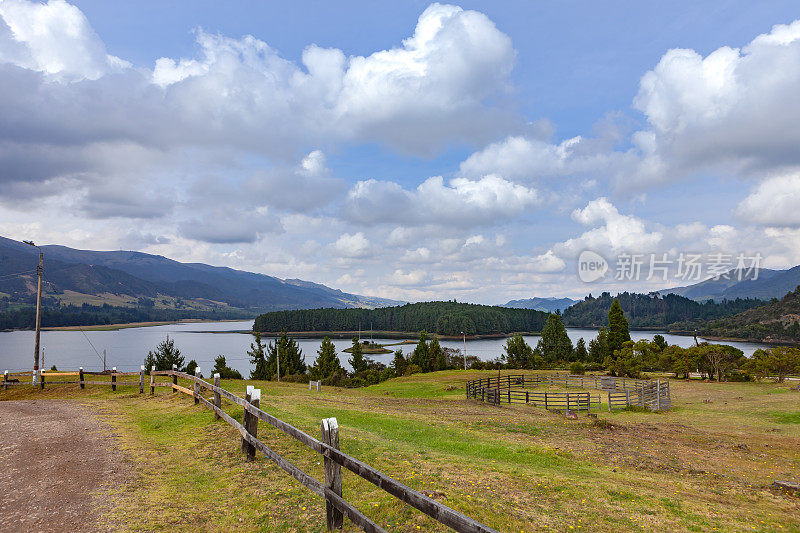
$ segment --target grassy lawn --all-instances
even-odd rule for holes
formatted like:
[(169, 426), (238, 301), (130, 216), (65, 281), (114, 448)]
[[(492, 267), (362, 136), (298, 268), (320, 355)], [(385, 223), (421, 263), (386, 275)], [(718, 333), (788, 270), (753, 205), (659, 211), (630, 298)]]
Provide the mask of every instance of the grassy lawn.
[[(340, 423), (342, 449), (414, 488), (501, 531), (590, 530), (800, 531), (800, 497), (774, 492), (767, 488), (774, 479), (800, 480), (800, 395), (784, 384), (671, 382), (674, 410), (665, 413), (599, 412), (599, 423), (582, 415), (576, 421), (526, 405), (487, 405), (464, 399), (464, 381), (497, 372), (451, 371), (400, 378), (358, 391), (326, 388), (320, 393), (308, 391), (308, 385), (260, 382), (263, 409), (316, 436), (322, 417), (336, 416)], [(324, 531), (324, 502), (260, 455), (254, 463), (244, 462), (237, 432), (183, 395), (157, 387), (155, 396), (138, 394), (138, 387), (121, 387), (113, 394), (107, 387), (62, 385), (37, 392), (26, 386), (0, 393), (0, 399), (73, 397), (95, 408), (113, 426), (133, 465), (136, 480), (116, 490), (112, 524), (124, 523), (129, 530), (195, 530)], [(390, 531), (447, 530), (427, 517), (345, 470), (344, 497)], [(270, 446), (317, 479), (324, 479), (321, 457), (262, 423), (258, 435)], [(248, 381), (229, 381), (222, 385), (241, 395)], [(229, 405), (228, 412), (241, 419), (240, 408)]]

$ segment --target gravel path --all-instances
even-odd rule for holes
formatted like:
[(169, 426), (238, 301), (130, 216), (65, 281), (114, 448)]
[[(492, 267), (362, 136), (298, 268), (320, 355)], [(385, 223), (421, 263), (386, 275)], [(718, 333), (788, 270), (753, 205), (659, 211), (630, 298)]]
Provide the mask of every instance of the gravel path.
[(0, 515), (4, 531), (94, 531), (98, 529), (97, 520), (107, 505), (101, 490), (106, 483), (124, 483), (129, 470), (115, 445), (108, 426), (87, 407), (75, 402), (60, 400), (0, 401)]

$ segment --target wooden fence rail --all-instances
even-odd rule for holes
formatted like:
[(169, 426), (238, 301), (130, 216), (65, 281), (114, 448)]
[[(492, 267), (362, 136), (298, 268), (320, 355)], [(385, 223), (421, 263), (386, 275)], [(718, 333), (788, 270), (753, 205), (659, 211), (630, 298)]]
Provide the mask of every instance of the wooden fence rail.
[[(216, 419), (222, 419), (238, 431), (242, 439), (242, 450), (251, 461), (257, 450), (314, 493), (326, 500), (326, 522), (329, 530), (342, 529), (344, 516), (366, 532), (385, 532), (380, 526), (342, 498), (341, 467), (368, 481), (403, 502), (458, 532), (469, 533), (497, 533), (495, 530), (399, 482), (376, 469), (339, 450), (340, 428), (335, 418), (324, 419), (321, 424), (321, 439), (317, 439), (297, 428), (271, 415), (260, 408), (260, 390), (248, 386), (247, 398), (241, 398), (221, 387), (219, 375), (214, 375), (212, 384), (195, 375), (175, 370), (156, 371), (154, 366), (150, 373), (150, 393), (154, 394), (156, 386), (170, 387), (175, 392), (180, 392), (192, 397), (197, 402), (213, 411)], [(325, 474), (324, 483), (307, 474), (257, 438), (258, 421), (263, 421), (291, 437), (323, 457)], [(89, 373), (80, 368), (78, 373), (61, 373), (66, 377), (77, 375), (81, 378), (77, 381), (52, 381), (47, 384), (80, 383), (82, 388), (87, 384), (98, 384), (108, 386), (139, 385), (139, 392), (143, 394), (145, 370), (142, 366), (139, 373)], [(223, 399), (242, 407), (244, 415), (244, 423), (240, 423), (221, 408)], [(84, 375), (99, 375), (111, 375), (115, 381), (89, 381), (84, 379)], [(139, 380), (135, 382), (116, 382), (116, 376), (138, 376)], [(178, 384), (178, 378), (192, 382), (192, 389)], [(156, 382), (156, 376), (172, 377), (172, 382)], [(11, 383), (6, 372), (3, 377), (4, 389)], [(203, 389), (213, 393), (212, 399), (204, 398)]]
[(587, 399), (579, 393), (557, 392), (533, 392), (524, 389), (545, 385), (560, 386), (567, 388), (590, 388), (607, 391), (608, 397), (608, 409), (622, 409), (633, 405), (652, 410), (668, 410), (671, 406), (669, 380), (646, 380), (606, 376), (587, 376), (563, 374), (554, 374), (512, 375), (492, 376), (466, 382), (466, 397), (490, 403), (519, 403), (532, 404), (555, 410), (572, 409), (574, 405), (577, 410), (602, 409), (602, 399), (600, 395)]

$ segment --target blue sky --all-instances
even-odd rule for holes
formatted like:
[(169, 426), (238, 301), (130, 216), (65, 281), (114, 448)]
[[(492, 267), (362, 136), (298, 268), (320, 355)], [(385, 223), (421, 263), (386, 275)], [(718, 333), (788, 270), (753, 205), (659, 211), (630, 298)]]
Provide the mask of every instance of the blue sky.
[(601, 290), (650, 290), (690, 282), (673, 275), (666, 280), (618, 280), (612, 275), (589, 285), (576, 275), (578, 253), (591, 248), (613, 263), (620, 254), (679, 256), (683, 252), (762, 255), (764, 267), (785, 268), (800, 263), (800, 221), (792, 206), (800, 197), (800, 169), (796, 147), (800, 134), (800, 11), (794, 2), (465, 2), (451, 5), (422, 2), (119, 2), (3, 0), (0, 5), (0, 181), (0, 234), (86, 248), (132, 249), (288, 277), (300, 277), (355, 292), (411, 300), (447, 298), (488, 303), (533, 296), (577, 296)]

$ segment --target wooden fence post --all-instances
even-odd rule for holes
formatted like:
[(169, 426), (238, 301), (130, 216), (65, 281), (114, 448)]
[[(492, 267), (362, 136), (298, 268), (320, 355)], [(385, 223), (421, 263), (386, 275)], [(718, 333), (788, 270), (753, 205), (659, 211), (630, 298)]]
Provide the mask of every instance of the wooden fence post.
[(545, 405), (545, 409), (548, 410), (548, 394), (546, 391), (544, 394)]
[[(175, 375), (172, 376), (172, 381), (173, 385), (177, 385), (177, 376)], [(177, 365), (173, 364), (172, 366), (172, 370), (173, 372), (177, 371)], [(176, 390), (173, 386), (172, 391), (174, 393), (175, 393), (177, 389)]]
[(144, 390), (144, 384), (145, 366), (141, 364), (140, 369), (139, 392), (141, 394), (143, 394)]
[[(258, 417), (252, 414), (248, 419), (249, 425), (248, 423), (247, 432), (255, 438), (257, 435)], [(261, 389), (254, 389), (251, 397), (250, 404), (257, 408), (260, 406)], [(254, 461), (256, 449), (254, 445), (248, 443), (247, 452), (247, 461)]]
[[(214, 391), (214, 406), (221, 410), (221, 396), (218, 391)], [(214, 387), (220, 387), (220, 374), (215, 372), (214, 377)], [(219, 420), (220, 416), (215, 410), (215, 420)]]
[(116, 390), (116, 367), (112, 367), (111, 382), (111, 390), (114, 391)]
[(41, 370), (39, 374), (40, 378), (40, 388), (42, 391), (45, 387), (45, 373), (42, 371)]
[(626, 400), (626, 407), (630, 405), (629, 391), (626, 389), (625, 388)]
[(570, 410), (571, 406), (570, 401), (570, 395), (567, 391), (566, 396), (567, 410)]
[[(249, 384), (246, 388), (245, 402), (250, 403), (252, 395), (255, 387)], [(242, 424), (247, 430), (250, 414), (245, 407), (243, 414), (243, 420)], [(248, 443), (243, 436), (241, 444), (241, 449), (242, 453), (247, 453), (248, 449)]]
[(526, 390), (526, 404), (529, 403), (529, 391)]
[[(324, 458), (325, 480), (326, 487), (332, 490), (337, 495), (342, 496), (342, 485), (341, 466), (323, 454)], [(339, 430), (338, 423), (336, 418), (322, 419), (321, 426), (321, 441), (335, 449), (339, 450)], [(343, 528), (343, 513), (335, 507), (326, 499), (326, 520), (328, 532)]]
[(4, 371), (3, 384), (3, 389), (6, 390), (8, 389), (8, 371), (6, 370)]
[[(195, 405), (199, 404), (199, 399), (198, 397), (201, 393), (201, 389), (198, 383), (195, 380), (193, 389), (194, 393), (194, 401)], [(195, 377), (200, 377), (201, 370), (200, 367), (196, 367), (195, 372)]]
[(151, 368), (150, 383), (150, 393), (154, 395), (155, 389), (155, 376), (156, 366), (152, 364)]
[(656, 396), (656, 408), (659, 412), (660, 410), (660, 402), (661, 394), (660, 379), (657, 379)]
[(79, 375), (80, 387), (81, 389), (85, 389), (84, 371), (83, 367), (79, 367)]

